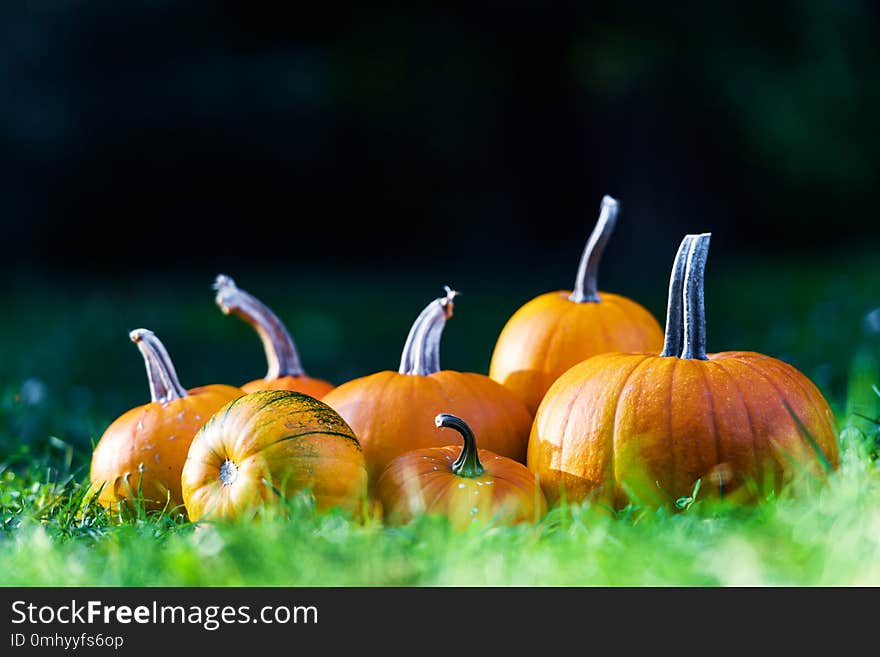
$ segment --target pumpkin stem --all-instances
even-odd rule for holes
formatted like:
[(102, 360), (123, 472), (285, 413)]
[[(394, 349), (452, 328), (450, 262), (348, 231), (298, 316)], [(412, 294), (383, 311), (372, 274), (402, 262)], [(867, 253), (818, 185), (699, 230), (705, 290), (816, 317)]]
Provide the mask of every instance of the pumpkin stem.
[(695, 235), (689, 249), (684, 279), (683, 300), (684, 311), (683, 316), (683, 343), (681, 358), (707, 360), (706, 345), (706, 321), (704, 299), (704, 275), (708, 254), (711, 232)]
[(453, 428), (461, 434), (464, 442), (463, 448), (459, 456), (451, 466), (452, 471), (458, 476), (469, 478), (479, 477), (485, 471), (479, 459), (475, 436), (466, 422), (459, 417), (451, 414), (442, 413), (435, 416), (435, 423), (437, 427)]
[(136, 329), (130, 332), (130, 338), (138, 347), (145, 361), (152, 402), (166, 402), (188, 396), (187, 391), (180, 383), (169, 355), (164, 346), (151, 330), (144, 329)]
[(690, 247), (693, 240), (693, 235), (686, 235), (683, 239), (677, 252), (670, 278), (664, 342), (664, 348), (660, 355), (664, 357), (679, 357), (682, 351), (684, 331), (683, 324), (683, 285), (686, 269), (687, 259)]
[(598, 269), (602, 255), (615, 226), (619, 208), (619, 201), (605, 194), (600, 207), (600, 215), (584, 249), (580, 262), (573, 291), (568, 298), (572, 301), (578, 303), (590, 302), (595, 303), (601, 301), (598, 291)]
[(251, 325), (258, 333), (262, 341), (268, 365), (268, 369), (265, 380), (273, 380), (287, 376), (304, 376), (304, 372), (293, 340), (283, 323), (273, 311), (251, 294), (239, 288), (231, 277), (221, 274), (216, 277), (213, 287), (217, 292), (215, 302), (224, 314), (235, 314)]
[(447, 319), (452, 317), (454, 305), (453, 300), (460, 293), (444, 285), (446, 295), (431, 302), (420, 314), (412, 325), (402, 352), (399, 373), (413, 375), (428, 375), (440, 371), (439, 349), (442, 333)]

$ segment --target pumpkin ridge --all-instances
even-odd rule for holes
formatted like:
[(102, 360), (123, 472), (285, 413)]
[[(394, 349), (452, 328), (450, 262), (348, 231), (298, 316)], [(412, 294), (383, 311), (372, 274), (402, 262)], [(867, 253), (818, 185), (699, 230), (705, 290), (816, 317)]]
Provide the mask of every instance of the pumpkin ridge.
[[(484, 464), (485, 472), (479, 479), (485, 479), (487, 476), (508, 484), (515, 484), (532, 482), (534, 478), (534, 474), (526, 468), (526, 473), (519, 470), (513, 473), (507, 472), (492, 465), (496, 459), (486, 458), (491, 454), (486, 454)], [(502, 456), (501, 458), (507, 461), (513, 460)], [(519, 479), (520, 474), (528, 479)], [(481, 450), (480, 451), (486, 452), (489, 450)], [(496, 456), (492, 452), (491, 456)]]
[[(617, 311), (617, 316), (630, 320), (629, 316), (625, 313), (621, 305), (615, 302), (616, 295), (609, 293), (603, 293), (602, 301), (607, 309), (612, 309)], [(611, 349), (615, 351), (619, 350), (619, 346), (610, 346), (609, 332), (605, 323), (606, 319), (604, 315), (608, 313), (601, 313), (597, 322), (600, 326), (603, 336), (603, 350)]]
[(578, 389), (577, 394), (572, 395), (567, 405), (566, 412), (564, 415), (564, 421), (559, 432), (560, 438), (559, 470), (563, 475), (566, 462), (565, 455), (565, 448), (568, 441), (565, 440), (565, 436), (571, 416), (571, 410), (579, 398), (582, 390), (586, 382), (580, 382)]
[[(201, 459), (195, 460), (197, 459), (189, 459), (188, 457), (187, 461), (191, 461), (207, 467), (212, 468), (216, 467), (215, 464), (206, 461)], [(224, 462), (231, 459), (223, 459)]]
[[(286, 400), (292, 398), (293, 394), (287, 391), (273, 390), (266, 390), (254, 393), (262, 396), (265, 401), (259, 406), (252, 410), (253, 415), (254, 415), (273, 405)], [(290, 413), (286, 413), (286, 415), (299, 412), (303, 410), (311, 410), (310, 408), (308, 409), (299, 409)]]
[[(718, 426), (714, 402), (714, 397), (709, 376), (704, 368), (700, 366), (700, 370), (706, 389), (706, 395), (708, 399), (713, 434), (713, 438), (715, 446), (716, 460), (716, 465), (720, 465), (722, 461), (721, 458), (721, 450)], [(723, 489), (723, 479), (719, 476), (719, 494)]]
[(714, 363), (723, 371), (737, 391), (746, 414), (749, 425), (749, 432), (751, 436), (752, 451), (754, 456), (755, 466), (754, 472), (755, 476), (755, 483), (760, 484), (758, 477), (760, 476), (761, 464), (755, 440), (755, 426), (752, 417), (752, 413), (745, 396), (736, 378), (723, 363), (723, 360), (709, 360)]
[(225, 428), (226, 421), (230, 412), (241, 400), (245, 398), (245, 395), (234, 400), (227, 405), (224, 413), (220, 421), (220, 430), (226, 429)]
[[(822, 394), (811, 380), (805, 377), (797, 377), (791, 370), (792, 366), (786, 362), (761, 354), (755, 354), (761, 357), (757, 359), (763, 364), (771, 366), (774, 372), (780, 373), (788, 380), (798, 387), (808, 400), (814, 411), (817, 416), (829, 424), (832, 434), (836, 435), (835, 424), (832, 411), (830, 419), (828, 415), (829, 408)], [(817, 403), (820, 399), (823, 403), (823, 408), (817, 407)]]
[[(667, 439), (671, 440), (673, 436), (672, 417), (673, 408), (674, 380), (675, 371), (680, 361), (679, 357), (673, 357), (670, 368), (669, 398), (667, 402)], [(670, 488), (675, 491), (675, 478), (677, 461), (674, 448), (669, 450), (672, 458), (672, 471)]]
[[(294, 440), (297, 438), (315, 434), (326, 435), (336, 435), (349, 438), (352, 438), (346, 434), (323, 430), (323, 428), (281, 438), (258, 449), (251, 452), (240, 458), (233, 458), (230, 454), (220, 460), (227, 461), (232, 461), (238, 468), (242, 468), (244, 464), (256, 458), (265, 458), (264, 453), (273, 447), (288, 440)], [(361, 449), (359, 443), (357, 448)], [(212, 465), (201, 462), (206, 465)]]
[[(540, 371), (542, 378), (550, 376), (551, 364), (548, 355), (555, 352), (553, 348), (558, 340), (558, 337), (562, 331), (562, 326), (566, 317), (575, 309), (579, 307), (577, 302), (571, 302), (572, 306), (568, 307), (559, 320), (552, 325), (548, 339), (543, 340), (543, 352), (539, 361), (542, 365)], [(538, 404), (540, 406), (540, 399)]]
[(608, 461), (610, 465), (612, 484), (613, 484), (612, 493), (616, 491), (619, 483), (616, 470), (616, 445), (617, 423), (621, 401), (624, 389), (633, 376), (636, 370), (652, 357), (648, 355), (642, 355), (642, 357), (625, 376), (619, 387), (619, 393), (616, 400), (610, 428), (610, 440), (607, 441), (609, 445), (608, 453), (609, 451)]
[[(219, 454), (214, 448), (214, 446), (210, 443), (206, 442), (206, 443), (205, 446), (212, 456), (216, 458), (221, 461), (228, 460), (228, 457), (224, 457)], [(210, 465), (201, 461), (200, 462), (206, 465)], [(188, 456), (186, 460), (190, 460)], [(199, 442), (205, 442), (200, 440)], [(195, 442), (194, 438), (193, 445)]]
[[(605, 313), (596, 313), (597, 317), (595, 320), (595, 324), (599, 327), (602, 337), (602, 350), (607, 351), (610, 347), (612, 341), (610, 332), (606, 322)], [(599, 303), (606, 303), (607, 296)], [(612, 303), (611, 305), (605, 307), (614, 307)]]
[[(436, 485), (436, 481), (444, 479), (439, 476), (433, 476), (429, 478), (421, 485), (416, 485), (409, 483), (411, 478), (418, 478), (418, 473), (413, 469), (401, 467), (401, 462), (394, 459), (383, 473), (379, 481), (384, 485), (386, 481), (391, 480), (394, 486), (403, 491), (395, 501), (397, 506), (403, 506), (407, 513), (414, 515), (418, 512), (428, 513), (428, 506), (425, 494), (425, 490), (430, 486)], [(448, 472), (438, 468), (432, 475), (444, 475)], [(392, 508), (385, 508), (384, 513), (392, 513)], [(448, 461), (443, 465), (448, 466)], [(412, 504), (415, 500), (417, 505)]]
[(444, 477), (434, 477), (421, 488), (421, 502), (424, 504), (424, 513), (442, 513), (442, 509), (435, 508), (441, 506), (440, 502), (443, 498), (446, 491), (454, 485), (465, 482), (459, 482), (458, 479), (463, 479), (454, 474), (451, 469), (451, 464), (448, 464), (448, 470), (447, 474), (453, 474), (456, 479), (448, 479)]
[[(448, 406), (454, 406), (454, 401), (449, 396), (443, 383), (432, 375), (442, 372), (459, 374), (463, 373), (453, 370), (443, 370), (425, 376), (434, 384), (436, 390), (444, 399)], [(468, 387), (466, 384), (464, 387)]]
[[(315, 405), (308, 408), (293, 411), (284, 415), (285, 418), (303, 413), (307, 413), (311, 415), (313, 420), (331, 425), (338, 423), (339, 414), (328, 406), (319, 406)], [(266, 419), (262, 426), (269, 427), (280, 420), (276, 417), (271, 417)], [(346, 427), (353, 432), (350, 426)]]
[[(559, 432), (561, 444), (559, 457), (560, 463), (564, 465), (567, 461), (565, 458), (565, 451), (566, 445), (570, 442), (565, 440), (565, 437), (572, 412), (573, 407), (579, 400), (584, 387), (587, 381), (583, 381), (578, 385), (577, 393), (572, 395), (566, 407), (563, 424)], [(611, 358), (618, 359), (623, 355), (616, 353), (609, 353), (602, 356), (605, 358)], [(614, 467), (613, 449), (609, 463)], [(564, 472), (561, 468), (559, 472)]]
[(358, 447), (360, 450), (360, 445), (357, 439), (353, 436), (349, 434), (330, 430), (316, 429), (283, 437), (265, 446), (256, 452), (255, 453), (261, 452), (277, 444), (287, 441), (310, 435), (329, 435), (343, 437), (353, 441)]
[[(380, 400), (385, 399), (385, 394), (388, 388), (396, 378), (399, 373), (389, 370), (385, 370), (389, 374), (381, 387), (379, 394), (375, 395), (375, 399)], [(373, 434), (374, 423), (379, 420), (379, 413), (368, 413), (366, 416), (366, 425), (359, 434), (368, 436)], [(368, 459), (368, 469), (372, 468), (371, 462)], [(346, 422), (351, 428), (351, 423), (346, 418)], [(340, 411), (340, 416), (343, 416)]]
[(806, 424), (794, 411), (782, 392), (771, 378), (762, 370), (746, 359), (739, 359), (738, 362), (744, 364), (747, 368), (756, 373), (769, 383), (777, 395), (782, 406), (788, 410), (787, 414), (797, 433), (802, 439), (810, 445), (814, 452), (818, 452), (817, 456), (821, 462), (823, 459), (825, 463), (830, 463), (827, 455), (813, 438), (802, 435), (806, 428)]

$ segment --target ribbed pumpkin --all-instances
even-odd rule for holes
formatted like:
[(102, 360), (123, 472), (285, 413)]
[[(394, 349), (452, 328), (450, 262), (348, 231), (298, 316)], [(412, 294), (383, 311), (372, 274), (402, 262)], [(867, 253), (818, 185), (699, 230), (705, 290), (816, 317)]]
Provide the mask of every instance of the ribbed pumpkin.
[(612, 353), (594, 356), (569, 370), (553, 384), (539, 408), (529, 441), (528, 465), (538, 476), (549, 501), (556, 502), (563, 493), (569, 501), (579, 501), (589, 496), (620, 506), (629, 500), (654, 505), (689, 496), (699, 478), (701, 494), (724, 496), (734, 501), (749, 501), (781, 486), (796, 469), (820, 475), (839, 463), (834, 416), (827, 402), (813, 383), (793, 366), (760, 353), (735, 351), (706, 355), (703, 281), (710, 234), (686, 236), (678, 252), (671, 277), (664, 350), (660, 355)]
[(215, 299), (216, 303), (224, 314), (235, 314), (251, 325), (258, 333), (262, 341), (268, 365), (268, 371), (265, 377), (248, 382), (240, 387), (247, 392), (254, 392), (260, 390), (289, 390), (301, 392), (319, 399), (333, 389), (333, 385), (325, 380), (309, 377), (303, 369), (294, 341), (284, 325), (273, 311), (251, 294), (238, 288), (234, 280), (228, 276), (220, 274), (216, 277), (214, 288), (217, 293)]
[(435, 419), (436, 427), (451, 427), (462, 435), (463, 447), (453, 445), (415, 450), (394, 458), (382, 474), (377, 484), (377, 499), (381, 502), (386, 519), (392, 523), (406, 523), (421, 514), (442, 514), (448, 516), (454, 527), (462, 529), (473, 524), (511, 524), (537, 521), (546, 511), (545, 497), (533, 474), (521, 463), (486, 450), (478, 449), (474, 433), (463, 419), (450, 414), (439, 414)]
[(249, 518), (267, 505), (274, 505), (300, 490), (311, 490), (318, 510), (338, 507), (354, 512), (365, 499), (367, 477), (363, 453), (357, 439), (349, 426), (333, 409), (313, 397), (292, 391), (259, 391), (243, 396), (219, 410), (205, 425), (192, 442), (182, 475), (183, 498), (191, 520)]
[(622, 351), (659, 352), (663, 342), (663, 332), (653, 315), (640, 304), (621, 295), (598, 291), (598, 268), (602, 254), (614, 228), (619, 206), (615, 199), (605, 195), (601, 205), (600, 216), (583, 252), (573, 291), (556, 291), (543, 294), (531, 300), (516, 311), (501, 331), (492, 355), (489, 376), (520, 396), (533, 415), (547, 390), (556, 379), (573, 365), (598, 353)]
[(441, 430), (434, 426), (433, 419), (438, 413), (449, 411), (466, 418), (486, 448), (499, 454), (524, 463), (531, 418), (524, 404), (512, 393), (496, 382), (481, 374), (441, 369), (439, 356), (440, 340), (447, 319), (452, 315), (455, 292), (446, 287), (447, 295), (431, 302), (417, 318), (407, 337), (398, 372), (384, 371), (344, 383), (326, 395), (324, 401), (339, 412), (352, 428), (362, 444), (372, 483), (392, 459), (405, 452), (420, 448), (442, 446), (448, 442)]
[(195, 434), (221, 406), (245, 394), (240, 388), (226, 385), (210, 385), (186, 390), (181, 386), (171, 360), (164, 346), (152, 332), (145, 329), (136, 329), (129, 336), (137, 345), (145, 361), (152, 401), (124, 413), (107, 428), (95, 448), (91, 460), (90, 479), (94, 490), (101, 490), (97, 501), (106, 508), (116, 508), (120, 502), (141, 497), (146, 508), (155, 509), (166, 507), (173, 509), (182, 505), (181, 474), (190, 444)]

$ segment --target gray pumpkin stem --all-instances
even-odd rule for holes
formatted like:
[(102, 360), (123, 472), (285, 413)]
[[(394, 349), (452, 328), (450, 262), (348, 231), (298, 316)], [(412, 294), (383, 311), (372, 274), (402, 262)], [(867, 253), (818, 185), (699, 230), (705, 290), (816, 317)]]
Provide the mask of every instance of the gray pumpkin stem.
[(136, 344), (144, 359), (151, 393), (152, 402), (166, 402), (188, 396), (187, 391), (180, 383), (169, 355), (164, 346), (151, 330), (144, 329), (136, 329), (130, 332), (130, 339)]
[(572, 294), (568, 298), (572, 301), (578, 303), (595, 303), (601, 301), (598, 291), (598, 270), (602, 255), (614, 229), (619, 211), (619, 202), (607, 194), (603, 198), (600, 208), (600, 215), (582, 254)]
[(677, 252), (670, 279), (664, 345), (661, 356), (706, 360), (706, 321), (704, 303), (704, 274), (711, 233), (685, 235)]
[(446, 322), (452, 315), (454, 306), (453, 299), (460, 293), (445, 285), (446, 295), (431, 302), (420, 314), (412, 325), (402, 352), (399, 373), (411, 375), (428, 375), (440, 371), (439, 348), (443, 330)]
[(305, 372), (302, 366), (293, 340), (283, 323), (271, 309), (249, 293), (239, 288), (231, 277), (221, 274), (216, 277), (213, 288), (217, 291), (215, 302), (224, 314), (235, 314), (251, 325), (257, 332), (261, 339), (268, 364), (268, 371), (264, 378), (271, 381), (286, 376), (303, 376)]
[(704, 276), (708, 253), (711, 233), (704, 233), (694, 237), (688, 254), (683, 295), (683, 303), (684, 307), (683, 318), (684, 331), (681, 358), (707, 360), (706, 343), (706, 319), (704, 297)]
[(681, 354), (684, 336), (683, 321), (683, 286), (688, 254), (694, 235), (685, 235), (679, 247), (674, 262), (670, 278), (664, 342), (664, 348), (660, 355), (664, 357), (677, 357)]

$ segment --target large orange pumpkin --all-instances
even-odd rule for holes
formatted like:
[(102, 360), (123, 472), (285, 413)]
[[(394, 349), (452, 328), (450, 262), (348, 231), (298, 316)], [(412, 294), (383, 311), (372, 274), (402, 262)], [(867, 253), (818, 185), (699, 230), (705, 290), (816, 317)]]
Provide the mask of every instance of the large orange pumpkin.
[(519, 308), (508, 321), (499, 336), (492, 355), (489, 376), (520, 396), (534, 414), (544, 395), (554, 381), (570, 367), (595, 354), (616, 351), (633, 351), (660, 352), (663, 340), (663, 332), (653, 315), (638, 303), (620, 295), (598, 291), (597, 275), (601, 257), (615, 225), (619, 206), (615, 199), (605, 196), (602, 202), (600, 216), (583, 252), (573, 291), (555, 291), (540, 295)]
[(365, 499), (367, 478), (364, 457), (357, 439), (351, 429), (339, 415), (324, 403), (309, 396), (292, 391), (258, 391), (239, 398), (218, 411), (205, 425), (192, 442), (182, 475), (183, 497), (190, 519), (232, 519), (252, 516), (267, 505), (277, 504), (293, 493), (307, 489), (313, 493), (318, 510), (338, 507), (354, 512)]
[(245, 394), (240, 388), (226, 385), (209, 385), (186, 390), (181, 386), (174, 367), (164, 346), (152, 332), (144, 329), (136, 329), (129, 334), (137, 345), (145, 361), (152, 401), (124, 413), (107, 428), (95, 448), (92, 456), (90, 478), (93, 488), (100, 491), (97, 501), (106, 508), (116, 508), (121, 502), (141, 498), (147, 509), (172, 508), (182, 506), (181, 474), (188, 450), (195, 434), (222, 405)]
[(441, 369), (439, 355), (440, 340), (447, 319), (452, 315), (455, 292), (446, 287), (447, 295), (431, 302), (416, 319), (406, 340), (398, 372), (384, 371), (343, 383), (325, 396), (324, 401), (339, 412), (352, 428), (362, 445), (372, 483), (392, 459), (405, 452), (426, 447), (444, 446), (448, 442), (440, 429), (434, 426), (433, 419), (438, 413), (448, 411), (466, 417), (486, 449), (524, 463), (531, 418), (524, 404), (512, 393), (496, 382), (481, 374)]
[(620, 506), (630, 500), (653, 505), (688, 496), (699, 479), (702, 491), (740, 501), (756, 500), (761, 494), (778, 489), (796, 469), (820, 475), (839, 463), (834, 416), (823, 396), (807, 377), (787, 363), (759, 353), (736, 351), (706, 354), (703, 279), (710, 235), (687, 235), (680, 247), (671, 278), (664, 350), (660, 355), (612, 353), (594, 356), (570, 369), (554, 383), (539, 408), (529, 441), (528, 466), (537, 474), (549, 501), (558, 501), (563, 494), (570, 502), (592, 497)]
[(252, 326), (260, 336), (268, 363), (268, 371), (265, 377), (248, 382), (240, 387), (247, 392), (254, 392), (260, 390), (291, 390), (301, 392), (319, 399), (332, 389), (333, 385), (325, 380), (309, 377), (302, 367), (298, 353), (292, 338), (284, 325), (273, 311), (251, 294), (237, 287), (233, 279), (221, 274), (216, 277), (214, 288), (217, 292), (215, 301), (224, 314), (236, 314)]
[(546, 513), (546, 499), (533, 474), (521, 463), (486, 450), (478, 449), (473, 431), (460, 417), (443, 413), (435, 418), (436, 427), (451, 427), (462, 435), (463, 447), (452, 445), (414, 450), (401, 455), (391, 461), (377, 482), (377, 499), (381, 502), (386, 519), (393, 523), (406, 523), (418, 515), (439, 513), (448, 516), (453, 526), (460, 529), (473, 524), (534, 522)]

